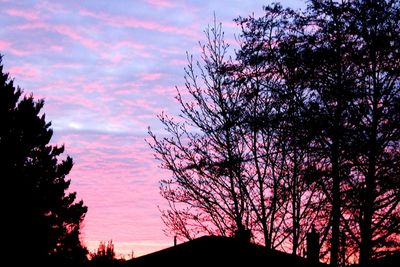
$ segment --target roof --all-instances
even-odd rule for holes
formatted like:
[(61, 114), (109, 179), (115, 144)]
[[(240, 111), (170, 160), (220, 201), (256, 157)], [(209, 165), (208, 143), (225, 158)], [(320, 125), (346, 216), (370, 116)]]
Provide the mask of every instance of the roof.
[[(399, 267), (400, 265), (400, 251), (396, 251), (391, 254), (386, 256), (382, 258), (376, 259), (372, 259), (369, 265), (367, 266), (372, 267)], [(357, 267), (361, 265), (356, 264), (358, 265), (352, 265), (353, 267)]]
[[(314, 266), (307, 259), (297, 256), (274, 250), (267, 250), (262, 246), (250, 243), (245, 243), (233, 238), (217, 236), (205, 236), (192, 240), (185, 243), (149, 254), (125, 262), (127, 267), (173, 266), (171, 267), (190, 266), (258, 266), (264, 262), (263, 266), (288, 266), (305, 267)], [(322, 264), (317, 266), (327, 266)]]

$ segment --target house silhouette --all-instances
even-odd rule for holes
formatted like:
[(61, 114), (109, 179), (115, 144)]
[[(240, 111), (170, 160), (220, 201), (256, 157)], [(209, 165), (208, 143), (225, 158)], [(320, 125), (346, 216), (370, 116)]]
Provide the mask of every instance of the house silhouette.
[(190, 266), (277, 266), (316, 267), (329, 266), (325, 264), (309, 260), (305, 258), (275, 250), (268, 250), (263, 246), (244, 241), (234, 237), (210, 236), (204, 236), (172, 247), (171, 247), (130, 260), (125, 263), (125, 267), (138, 267), (169, 266), (173, 267)]

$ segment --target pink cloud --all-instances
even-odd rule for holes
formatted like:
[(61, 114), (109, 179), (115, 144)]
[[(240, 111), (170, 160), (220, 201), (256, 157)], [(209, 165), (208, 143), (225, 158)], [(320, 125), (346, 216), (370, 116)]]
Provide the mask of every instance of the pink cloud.
[(119, 41), (110, 44), (110, 47), (114, 49), (119, 49), (127, 47), (136, 50), (140, 50), (147, 49), (148, 47), (148, 46), (142, 43), (137, 42), (133, 40), (125, 40), (123, 41)]
[(60, 3), (56, 3), (61, 1), (38, 1), (37, 5), (36, 3), (38, 9), (44, 10), (47, 14), (49, 12), (57, 14), (62, 13), (66, 11), (66, 7)]
[(124, 58), (124, 57), (121, 53), (117, 53), (113, 55), (110, 55), (106, 58), (113, 64), (117, 64), (121, 63)]
[[(176, 94), (176, 88), (173, 86), (157, 85), (152, 88), (151, 93), (157, 95), (161, 97), (168, 97), (172, 100)], [(178, 87), (181, 88), (182, 88), (182, 86)]]
[[(83, 110), (95, 113), (99, 112), (104, 108), (98, 103), (98, 99), (89, 96), (86, 94), (98, 90), (102, 90), (100, 84), (91, 83), (84, 79), (75, 78), (74, 80), (60, 80), (54, 81), (40, 87), (40, 91), (36, 91), (35, 95), (39, 93), (45, 96), (48, 101), (47, 109), (51, 109), (53, 114), (58, 114), (59, 117), (63, 117), (66, 113), (65, 106), (72, 105), (79, 107), (81, 112)], [(50, 66), (49, 69), (53, 70), (59, 68), (78, 67), (81, 65), (62, 63)], [(80, 113), (80, 117), (84, 114)]]
[(104, 12), (95, 13), (85, 9), (81, 9), (80, 14), (84, 16), (94, 17), (116, 27), (139, 28), (156, 31), (163, 32), (179, 34), (197, 38), (198, 36), (197, 31), (192, 30), (190, 26), (182, 27), (172, 26), (159, 23), (152, 21), (145, 20), (128, 17), (112, 15)]
[(101, 240), (113, 240), (117, 253), (127, 256), (133, 249), (135, 257), (173, 245), (171, 239), (163, 236), (163, 226), (157, 206), (165, 207), (165, 202), (159, 194), (158, 181), (170, 175), (166, 172), (157, 168), (158, 163), (153, 159), (152, 152), (144, 141), (142, 137), (132, 135), (86, 134), (79, 134), (63, 134), (55, 143), (66, 143), (66, 151), (73, 157), (75, 164), (69, 177), (72, 181), (71, 191), (78, 191), (78, 199), (82, 198), (89, 209), (84, 222), (83, 233), (83, 238), (90, 251), (96, 249)]
[[(109, 50), (113, 51), (118, 50), (122, 50), (126, 49), (131, 50), (128, 52), (135, 54), (135, 53), (141, 57), (146, 58), (150, 58), (154, 55), (150, 52), (149, 45), (138, 42), (136, 40), (130, 39), (132, 40), (128, 40), (118, 41), (114, 43), (105, 43), (104, 46)], [(109, 53), (105, 53), (105, 56), (109, 57)]]
[(6, 41), (0, 40), (0, 50), (5, 50), (10, 47), (10, 43)]
[(84, 65), (77, 63), (67, 63), (62, 62), (54, 64), (53, 65), (52, 63), (51, 68), (55, 69), (70, 68), (80, 68)]
[(33, 80), (38, 80), (41, 76), (40, 71), (36, 68), (30, 65), (23, 65), (21, 66), (15, 66), (10, 68), (9, 71), (12, 77), (17, 77), (22, 79)]
[(140, 79), (144, 81), (151, 81), (158, 80), (164, 75), (160, 73), (145, 73), (140, 76)]
[(188, 62), (187, 60), (174, 59), (169, 62), (173, 65), (184, 66), (185, 66), (189, 63)]
[(87, 47), (92, 49), (98, 47), (99, 44), (95, 41), (83, 35), (78, 31), (67, 25), (57, 24), (55, 25), (51, 24), (47, 24), (43, 22), (32, 22), (34, 23), (22, 24), (17, 26), (17, 29), (23, 30), (40, 29), (56, 32), (69, 38)]
[[(41, 87), (41, 91), (49, 95), (49, 97), (53, 93), (61, 90), (67, 95), (74, 93), (75, 89), (75, 88), (79, 88), (78, 86), (80, 85), (81, 81), (80, 79), (75, 79), (75, 81), (60, 80), (50, 81), (45, 85)], [(51, 69), (56, 68), (61, 68), (63, 67), (65, 63), (59, 63), (54, 65), (53, 66), (52, 64)]]
[(121, 65), (127, 62), (131, 62), (138, 59), (138, 58), (143, 59), (148, 59), (154, 57), (154, 53), (152, 53), (150, 48), (147, 46), (134, 40), (123, 40), (125, 41), (110, 42), (106, 42), (101, 44), (101, 49), (96, 49), (101, 59), (108, 64), (110, 63), (112, 66), (117, 68), (122, 66)]
[(46, 98), (53, 101), (56, 101), (59, 105), (72, 104), (78, 105), (85, 109), (92, 110), (101, 110), (101, 108), (95, 100), (87, 98), (87, 97), (77, 92), (75, 94), (61, 95), (54, 95), (54, 94)]
[(174, 1), (164, 0), (146, 0), (146, 2), (153, 6), (161, 8), (171, 8), (176, 6), (176, 3)]
[(27, 20), (32, 21), (40, 19), (39, 18), (39, 16), (37, 12), (33, 10), (28, 10), (12, 9), (9, 9), (5, 10), (5, 13), (9, 15), (9, 16), (25, 18), (23, 19)]
[(117, 83), (114, 82), (109, 84), (110, 88), (116, 88), (115, 93), (114, 91), (115, 96), (120, 96), (118, 97), (125, 96), (132, 96), (132, 95), (141, 93), (141, 89), (142, 83), (141, 81), (136, 80), (134, 81), (128, 81)]
[(123, 105), (127, 108), (130, 109), (134, 110), (139, 111), (140, 114), (143, 114), (144, 112), (148, 112), (155, 115), (161, 113), (162, 109), (157, 105), (145, 99), (137, 98), (135, 99), (130, 99), (122, 100)]
[(64, 47), (59, 45), (51, 45), (50, 48), (51, 51), (58, 52), (62, 52), (64, 51)]
[(89, 48), (96, 48), (98, 45), (98, 43), (93, 40), (82, 35), (72, 28), (66, 25), (55, 25), (50, 28), (52, 28), (57, 32), (66, 36), (73, 40), (74, 40)]
[(11, 47), (7, 50), (11, 51), (9, 52), (17, 56), (26, 56), (32, 54), (32, 52), (27, 50), (18, 49), (16, 48), (11, 48)]
[(88, 82), (83, 84), (82, 87), (86, 92), (93, 92), (102, 93), (106, 92), (106, 90), (103, 84), (98, 81), (91, 81), (93, 82)]
[(25, 56), (31, 54), (31, 52), (27, 50), (21, 50), (14, 47), (13, 46), (10, 42), (6, 41), (4, 41), (0, 40), (0, 50), (2, 50), (1, 52), (5, 53), (4, 52), (8, 53), (8, 52), (14, 55), (19, 56)]

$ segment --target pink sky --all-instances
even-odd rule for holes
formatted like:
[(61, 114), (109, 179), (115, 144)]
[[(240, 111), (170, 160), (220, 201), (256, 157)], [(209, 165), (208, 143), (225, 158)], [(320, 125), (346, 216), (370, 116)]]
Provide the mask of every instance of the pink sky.
[[(155, 116), (163, 111), (177, 115), (178, 107), (174, 100), (175, 86), (183, 88), (183, 68), (186, 62), (186, 51), (197, 56), (199, 51), (198, 41), (204, 40), (203, 30), (213, 21), (213, 12), (223, 24), (227, 40), (234, 40), (234, 35), (239, 30), (231, 20), (241, 15), (262, 14), (262, 6), (272, 1), (211, 0), (207, 1), (161, 0), (121, 1), (54, 1), (50, 0), (24, 1), (0, 0), (0, 53), (4, 55), (3, 64), (18, 85), (28, 93), (32, 92), (36, 98), (44, 98), (46, 118), (52, 121), (54, 132), (53, 143), (66, 145), (66, 153), (73, 157), (75, 164), (69, 177), (72, 181), (71, 187), (89, 208), (83, 227), (82, 240), (92, 252), (100, 242), (112, 239), (118, 254), (127, 256), (133, 249), (135, 257), (173, 245), (173, 238), (165, 235), (158, 207), (165, 207), (165, 202), (159, 195), (158, 181), (169, 177), (169, 173), (159, 169), (145, 140), (148, 126), (155, 132), (162, 133), (161, 125)], [(282, 1), (294, 8), (303, 6), (303, 0)]]

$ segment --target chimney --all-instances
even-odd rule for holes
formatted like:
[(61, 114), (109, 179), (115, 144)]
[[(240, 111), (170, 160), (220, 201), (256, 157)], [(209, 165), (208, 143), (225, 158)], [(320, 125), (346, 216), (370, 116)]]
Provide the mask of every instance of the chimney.
[(241, 242), (246, 243), (250, 243), (251, 237), (251, 230), (247, 229), (243, 226), (241, 227), (235, 231), (235, 238)]
[(174, 246), (178, 245), (177, 244), (177, 236), (174, 236)]
[(314, 225), (312, 225), (312, 229), (310, 233), (307, 233), (307, 258), (311, 264), (318, 264), (319, 262), (319, 249), (320, 251), (319, 244), (319, 235), (316, 231)]

